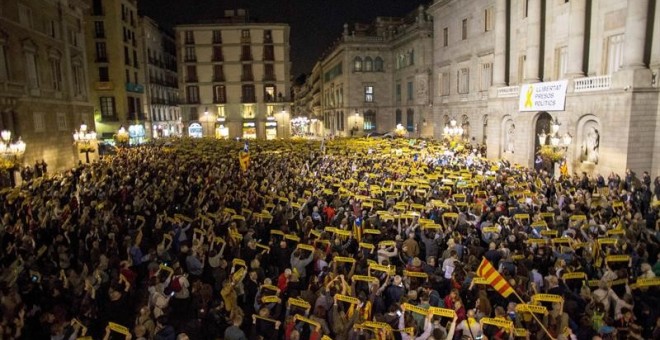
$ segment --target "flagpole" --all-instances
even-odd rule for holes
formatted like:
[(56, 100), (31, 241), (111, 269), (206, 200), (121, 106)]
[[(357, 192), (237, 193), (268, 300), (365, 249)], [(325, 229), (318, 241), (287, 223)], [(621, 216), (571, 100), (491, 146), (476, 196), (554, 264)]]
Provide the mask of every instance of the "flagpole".
[[(553, 337), (545, 326), (539, 319), (535, 314), (535, 313), (530, 310), (527, 310), (532, 316), (539, 324), (548, 337), (552, 340), (556, 340), (557, 339)], [(519, 296), (515, 289), (515, 288), (512, 287), (512, 291), (513, 293), (520, 302), (522, 304), (526, 304), (523, 299)]]

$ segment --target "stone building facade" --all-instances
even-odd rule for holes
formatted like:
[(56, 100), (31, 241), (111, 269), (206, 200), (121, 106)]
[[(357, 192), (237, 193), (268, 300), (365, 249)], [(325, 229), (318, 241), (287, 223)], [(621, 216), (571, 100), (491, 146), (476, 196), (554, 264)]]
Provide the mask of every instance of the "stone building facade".
[[(569, 134), (573, 139), (564, 152), (570, 171), (609, 175), (612, 171), (621, 174), (629, 168), (637, 172), (648, 171), (654, 176), (660, 175), (660, 131), (659, 96), (657, 76), (660, 66), (660, 10), (655, 1), (583, 0), (474, 0), (470, 1), (440, 0), (433, 3), (429, 9), (434, 25), (434, 112), (438, 120), (454, 119), (469, 127), (469, 138), (487, 142), (489, 158), (504, 158), (517, 163), (531, 166), (540, 145), (538, 134), (549, 131), (551, 120), (561, 123), (558, 133), (563, 136)], [(553, 81), (566, 84), (562, 108), (549, 110), (526, 110), (526, 89), (539, 89)]]
[(180, 25), (175, 28), (178, 53), (179, 83), (183, 121), (187, 130), (185, 134), (193, 136), (215, 136), (219, 138), (232, 138), (236, 137), (270, 139), (288, 137), (291, 114), (290, 77), (290, 29), (287, 24), (273, 23), (257, 23), (250, 20), (247, 11), (240, 10), (226, 10), (225, 17), (215, 22)]
[(45, 160), (48, 165), (49, 172), (69, 168), (79, 159), (73, 144), (72, 134), (84, 121), (93, 129), (93, 119), (87, 84), (87, 61), (84, 37), (84, 13), (87, 9), (86, 2), (78, 0), (29, 0), (21, 1), (10, 0), (0, 2), (0, 129), (11, 131), (14, 140), (20, 136), (26, 144), (26, 151), (22, 163), (31, 166), (37, 161)]

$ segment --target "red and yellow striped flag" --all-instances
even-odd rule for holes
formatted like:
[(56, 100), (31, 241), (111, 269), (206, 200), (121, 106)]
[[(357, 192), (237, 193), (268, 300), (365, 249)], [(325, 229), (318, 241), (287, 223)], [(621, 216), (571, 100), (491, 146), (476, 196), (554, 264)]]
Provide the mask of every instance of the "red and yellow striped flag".
[(514, 292), (510, 284), (499, 273), (487, 259), (483, 257), (482, 261), (477, 270), (477, 275), (482, 278), (486, 280), (489, 284), (505, 298)]

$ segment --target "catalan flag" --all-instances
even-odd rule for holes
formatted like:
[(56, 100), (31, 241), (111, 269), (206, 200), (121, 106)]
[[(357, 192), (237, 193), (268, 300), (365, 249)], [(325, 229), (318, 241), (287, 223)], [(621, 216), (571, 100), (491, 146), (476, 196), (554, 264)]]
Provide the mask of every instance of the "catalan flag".
[(250, 163), (250, 158), (248, 142), (246, 141), (244, 145), (243, 150), (239, 152), (239, 164), (242, 171), (245, 172), (247, 171)]
[(514, 292), (510, 284), (500, 274), (486, 258), (483, 258), (482, 261), (477, 270), (477, 275), (482, 278), (486, 280), (489, 284), (505, 298)]

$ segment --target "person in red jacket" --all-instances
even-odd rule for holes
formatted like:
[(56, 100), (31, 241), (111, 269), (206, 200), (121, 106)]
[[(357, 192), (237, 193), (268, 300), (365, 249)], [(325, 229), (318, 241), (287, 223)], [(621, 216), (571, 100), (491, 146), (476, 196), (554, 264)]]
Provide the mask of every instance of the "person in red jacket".
[(291, 269), (287, 268), (278, 278), (277, 287), (281, 290), (279, 291), (284, 292), (286, 289), (292, 273)]
[[(295, 329), (295, 325), (297, 320), (294, 316), (287, 324), (285, 330), (285, 340), (300, 340), (300, 335), (299, 331)], [(313, 328), (309, 337), (309, 340), (321, 340), (321, 327), (322, 326), (318, 325)]]

